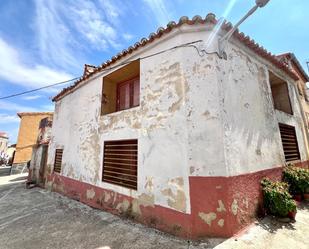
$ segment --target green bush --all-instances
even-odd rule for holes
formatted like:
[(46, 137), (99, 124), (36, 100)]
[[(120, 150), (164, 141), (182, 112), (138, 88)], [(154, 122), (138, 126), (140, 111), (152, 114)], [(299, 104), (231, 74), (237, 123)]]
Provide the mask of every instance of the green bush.
[(309, 187), (309, 170), (293, 166), (294, 165), (289, 165), (284, 168), (283, 173), (283, 181), (289, 184), (289, 192), (292, 194), (304, 194)]
[(296, 210), (296, 204), (291, 195), (289, 194), (288, 189), (289, 187), (287, 183), (281, 182), (275, 182), (271, 181), (267, 178), (264, 178), (261, 182), (262, 187), (263, 191), (264, 201), (264, 205), (268, 213), (272, 214), (273, 215), (281, 217), (285, 217), (289, 214), (288, 213)]

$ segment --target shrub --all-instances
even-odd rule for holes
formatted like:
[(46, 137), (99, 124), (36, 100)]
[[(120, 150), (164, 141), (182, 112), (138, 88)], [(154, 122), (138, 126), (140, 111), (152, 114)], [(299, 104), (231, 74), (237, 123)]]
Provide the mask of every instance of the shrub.
[(309, 170), (293, 166), (294, 165), (289, 165), (284, 168), (283, 173), (283, 181), (287, 182), (289, 185), (289, 192), (292, 194), (304, 194), (309, 187)]
[(262, 187), (263, 191), (264, 201), (264, 205), (268, 213), (277, 216), (281, 217), (285, 217), (289, 214), (288, 213), (296, 210), (296, 204), (291, 195), (289, 194), (288, 189), (289, 187), (287, 183), (281, 182), (273, 182), (266, 178), (264, 178), (261, 182)]

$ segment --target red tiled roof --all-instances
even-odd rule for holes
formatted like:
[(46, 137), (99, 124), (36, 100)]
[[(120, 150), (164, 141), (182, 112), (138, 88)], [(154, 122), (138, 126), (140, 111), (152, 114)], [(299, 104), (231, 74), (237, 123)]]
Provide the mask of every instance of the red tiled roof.
[[(95, 67), (93, 71), (85, 74), (72, 85), (64, 89), (51, 100), (56, 101), (61, 99), (66, 94), (73, 91), (80, 83), (89, 78), (96, 73), (97, 73), (129, 54), (150, 43), (177, 28), (185, 24), (189, 25), (202, 24), (217, 24), (216, 18), (214, 14), (210, 13), (204, 18), (198, 16), (194, 16), (191, 20), (186, 16), (181, 17), (177, 23), (173, 21), (167, 24), (166, 28), (160, 27), (156, 33), (151, 33), (148, 38), (143, 38), (138, 42), (119, 53), (97, 67)], [(291, 77), (296, 80), (298, 79), (297, 75), (289, 69), (287, 65), (283, 63), (274, 55), (269, 52), (253, 40), (248, 36), (243, 33), (236, 30), (233, 34), (233, 36), (257, 54), (267, 60), (275, 66), (285, 72)], [(221, 27), (221, 29), (228, 31), (233, 27), (231, 23), (225, 21)]]
[(4, 138), (8, 138), (8, 136), (6, 132), (0, 132), (0, 137)]
[[(284, 63), (289, 67), (288, 61), (291, 60), (297, 68), (304, 80), (305, 81), (309, 82), (309, 76), (308, 76), (298, 60), (294, 54), (294, 53), (289, 52), (287, 53), (276, 55), (276, 56), (280, 61)], [(290, 69), (293, 71), (293, 68)], [(296, 73), (297, 75), (297, 72)]]

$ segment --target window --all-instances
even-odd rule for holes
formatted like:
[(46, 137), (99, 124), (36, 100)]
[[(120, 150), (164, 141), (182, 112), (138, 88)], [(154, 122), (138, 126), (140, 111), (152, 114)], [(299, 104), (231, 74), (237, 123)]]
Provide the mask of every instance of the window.
[(300, 160), (300, 155), (297, 140), (295, 129), (295, 127), (279, 123), (279, 126), (282, 143), (285, 157), (286, 162), (298, 160)]
[(102, 181), (126, 187), (132, 189), (137, 189), (137, 173), (138, 147), (138, 143), (137, 139), (132, 139), (130, 140), (106, 141), (105, 140), (104, 145), (103, 174)]
[(56, 149), (55, 154), (54, 168), (54, 172), (60, 173), (61, 172), (62, 158), (63, 153), (63, 149)]
[(269, 71), (269, 78), (271, 89), (274, 104), (274, 108), (289, 114), (293, 114), (293, 113), (290, 100), (288, 87), (287, 82), (276, 76), (276, 75)]
[(140, 88), (139, 78), (137, 78), (121, 83), (119, 83), (117, 87), (117, 111), (128, 109), (139, 105), (139, 86)]
[(140, 64), (139, 60), (137, 60), (103, 77), (102, 89), (101, 110), (101, 115), (103, 115), (127, 109), (138, 106), (140, 101), (140, 82), (139, 78), (140, 72)]

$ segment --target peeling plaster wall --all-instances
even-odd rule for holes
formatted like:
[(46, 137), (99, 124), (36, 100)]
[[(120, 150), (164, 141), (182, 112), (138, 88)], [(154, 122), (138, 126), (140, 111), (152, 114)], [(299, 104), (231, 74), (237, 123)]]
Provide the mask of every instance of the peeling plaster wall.
[[(253, 55), (240, 45), (231, 44), (227, 49), (228, 59), (225, 61), (220, 60), (221, 70), (218, 74), (222, 83), (222, 112), (224, 128), (224, 148), (226, 160), (226, 166), (228, 170), (227, 175), (237, 175), (284, 165), (285, 161), (278, 124), (279, 122), (295, 126), (301, 156), (301, 160), (308, 160), (305, 144), (301, 112), (299, 103), (293, 85), (295, 82), (267, 63)], [(274, 109), (270, 86), (268, 78), (268, 70), (270, 70), (288, 82), (291, 103), (294, 115), (290, 115)]]
[[(140, 60), (140, 106), (127, 110), (101, 116), (102, 79), (106, 74), (102, 73), (56, 103), (48, 160), (49, 173), (52, 172), (55, 148), (64, 148), (61, 177), (56, 172), (48, 177), (47, 186), (95, 207), (126, 214), (159, 229), (186, 236), (230, 236), (250, 222), (257, 211), (261, 198), (260, 181), (264, 175), (279, 180), (284, 159), (278, 125), (278, 121), (295, 126), (302, 160), (307, 160), (302, 130), (302, 120), (298, 101), (293, 90), (293, 81), (241, 45), (234, 42), (227, 47), (228, 60), (221, 60), (214, 54), (200, 56), (193, 47), (180, 48)], [(138, 191), (102, 182), (103, 143), (107, 140), (127, 139), (138, 138)], [(207, 40), (209, 35), (207, 28), (198, 25), (193, 27), (181, 26), (183, 33), (179, 36), (175, 31), (137, 53), (130, 60), (156, 53), (171, 47), (200, 39)], [(288, 81), (293, 111), (293, 116), (274, 110), (268, 78), (268, 68)]]
[[(188, 138), (187, 115), (189, 111), (187, 107), (188, 96), (199, 90), (195, 86), (190, 93), (190, 82), (199, 76), (191, 77), (192, 67), (196, 67), (195, 75), (199, 74), (197, 65), (187, 65), (194, 62), (198, 55), (192, 48), (181, 48), (169, 52), (145, 59), (140, 61), (140, 85), (141, 89), (140, 106), (127, 110), (100, 116), (102, 84), (103, 74), (56, 103), (56, 106), (52, 136), (49, 152), (48, 164), (51, 172), (56, 148), (63, 148), (62, 175), (104, 188), (135, 198), (142, 203), (145, 199), (148, 205), (161, 205), (181, 212), (190, 213), (188, 154)], [(106, 183), (101, 181), (103, 154), (103, 143), (107, 140), (125, 139), (138, 138), (138, 191), (130, 190), (126, 188)], [(145, 56), (191, 40), (192, 36), (185, 37), (175, 36), (168, 40), (164, 41), (140, 55)], [(185, 61), (185, 49), (192, 55), (189, 62)], [(197, 115), (201, 115), (206, 111), (204, 107)], [(201, 85), (206, 79), (198, 79)], [(206, 73), (209, 68), (205, 67)], [(205, 65), (209, 62), (205, 61)]]

